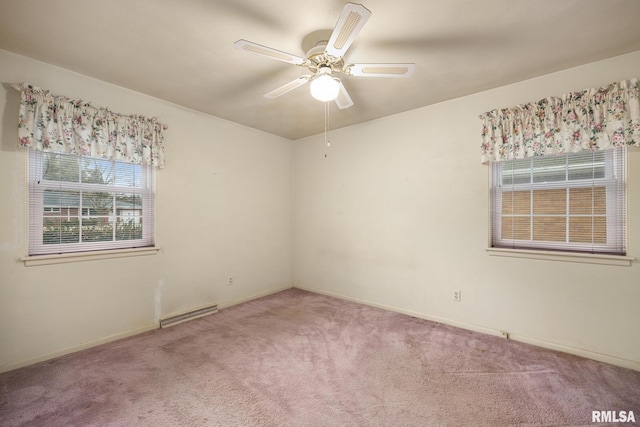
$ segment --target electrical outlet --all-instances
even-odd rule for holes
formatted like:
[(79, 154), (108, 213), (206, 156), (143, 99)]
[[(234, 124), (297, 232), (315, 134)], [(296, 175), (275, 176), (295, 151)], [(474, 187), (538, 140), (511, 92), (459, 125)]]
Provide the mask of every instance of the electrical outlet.
[(232, 286), (233, 284), (233, 278), (234, 277), (230, 276), (228, 278), (228, 286)]
[(460, 302), (461, 300), (461, 291), (459, 290), (454, 290), (453, 293), (453, 301)]
[(509, 336), (509, 332), (505, 331), (502, 331), (500, 332), (502, 337), (506, 339), (507, 339), (511, 338)]

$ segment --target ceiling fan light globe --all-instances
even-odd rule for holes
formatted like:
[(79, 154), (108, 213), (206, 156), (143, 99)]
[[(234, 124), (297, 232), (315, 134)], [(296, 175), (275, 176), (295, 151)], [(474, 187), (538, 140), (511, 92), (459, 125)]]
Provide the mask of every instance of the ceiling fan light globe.
[(339, 80), (336, 79), (327, 74), (324, 74), (319, 76), (312, 81), (310, 85), (310, 91), (312, 96), (316, 99), (320, 101), (325, 102), (331, 101), (336, 99), (339, 93), (340, 87)]

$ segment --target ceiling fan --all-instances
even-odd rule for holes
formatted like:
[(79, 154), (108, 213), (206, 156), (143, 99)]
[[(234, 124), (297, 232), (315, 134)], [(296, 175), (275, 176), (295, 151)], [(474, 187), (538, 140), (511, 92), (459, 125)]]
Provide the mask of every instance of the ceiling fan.
[(371, 15), (371, 12), (362, 5), (353, 3), (346, 3), (336, 24), (328, 40), (320, 41), (306, 53), (306, 57), (301, 57), (242, 39), (234, 43), (235, 49), (242, 50), (258, 55), (307, 68), (312, 74), (299, 77), (265, 94), (265, 98), (274, 99), (310, 82), (310, 90), (313, 97), (325, 103), (334, 99), (339, 109), (351, 108), (353, 102), (344, 85), (335, 75), (342, 74), (346, 76), (361, 77), (381, 77), (404, 78), (409, 77), (415, 72), (415, 63), (361, 63), (345, 65), (343, 58), (346, 52)]

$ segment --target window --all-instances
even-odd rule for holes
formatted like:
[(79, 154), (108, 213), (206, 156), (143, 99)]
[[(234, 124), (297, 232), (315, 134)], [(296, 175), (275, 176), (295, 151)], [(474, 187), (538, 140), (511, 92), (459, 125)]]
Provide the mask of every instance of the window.
[(585, 151), (571, 154), (535, 157), (491, 163), (492, 176), (492, 247), (551, 250), (626, 255), (626, 147), (599, 151)]
[(153, 167), (98, 158), (40, 151), (29, 149), (29, 255), (56, 254), (111, 249), (120, 249), (153, 246), (154, 206)]

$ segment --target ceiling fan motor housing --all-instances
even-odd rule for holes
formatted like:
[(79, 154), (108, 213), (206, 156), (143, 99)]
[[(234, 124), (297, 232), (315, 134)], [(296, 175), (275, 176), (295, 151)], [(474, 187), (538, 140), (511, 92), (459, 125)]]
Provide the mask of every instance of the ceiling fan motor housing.
[(307, 63), (302, 65), (307, 67), (312, 73), (318, 73), (321, 67), (325, 66), (330, 68), (332, 72), (343, 73), (344, 62), (342, 58), (336, 58), (332, 57), (326, 53), (327, 40), (318, 41), (315, 46), (308, 51), (306, 55), (307, 59)]

